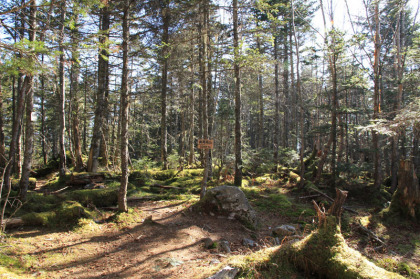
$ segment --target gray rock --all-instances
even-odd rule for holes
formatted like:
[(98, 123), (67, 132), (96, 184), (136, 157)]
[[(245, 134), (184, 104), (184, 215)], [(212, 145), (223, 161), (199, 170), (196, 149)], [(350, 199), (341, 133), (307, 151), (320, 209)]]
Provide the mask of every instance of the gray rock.
[(84, 189), (94, 189), (95, 185), (95, 183), (91, 183), (86, 185), (85, 184)]
[(224, 240), (221, 240), (219, 246), (221, 251), (227, 253), (231, 253), (230, 243), (228, 241)]
[(212, 263), (212, 265), (221, 263), (220, 260), (216, 259), (212, 259), (210, 262), (211, 265)]
[(255, 241), (245, 238), (243, 238), (242, 243), (244, 246), (251, 247), (258, 247), (258, 243), (255, 242)]
[(273, 230), (273, 235), (276, 236), (281, 237), (288, 236), (296, 234), (296, 229), (294, 226), (288, 225), (281, 225), (283, 226), (279, 226), (274, 229)]
[(242, 190), (240, 188), (233, 186), (219, 186), (208, 190), (202, 201), (198, 202), (198, 208), (206, 212), (216, 212), (221, 215), (227, 216), (238, 219), (246, 225), (252, 227), (256, 227), (258, 223), (258, 220), (256, 212), (251, 206)]
[(239, 269), (235, 267), (235, 268), (228, 266), (227, 266), (215, 274), (207, 278), (208, 279), (234, 279), (237, 274), (239, 271)]
[(214, 248), (214, 241), (210, 238), (205, 238), (201, 241), (203, 241), (204, 245), (205, 248), (209, 249)]

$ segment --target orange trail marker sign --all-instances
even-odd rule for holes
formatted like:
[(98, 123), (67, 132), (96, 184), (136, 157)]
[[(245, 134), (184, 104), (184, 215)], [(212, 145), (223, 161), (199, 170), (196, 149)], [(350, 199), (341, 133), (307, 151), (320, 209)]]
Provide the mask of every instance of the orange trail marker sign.
[(198, 149), (213, 149), (213, 140), (203, 139), (199, 139), (198, 142)]

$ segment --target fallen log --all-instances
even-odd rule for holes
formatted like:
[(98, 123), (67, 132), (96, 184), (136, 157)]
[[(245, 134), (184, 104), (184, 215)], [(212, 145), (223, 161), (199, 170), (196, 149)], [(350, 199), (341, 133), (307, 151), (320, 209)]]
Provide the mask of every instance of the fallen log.
[(22, 218), (16, 217), (18, 218), (12, 218), (4, 220), (3, 221), (1, 225), (3, 227), (4, 225), (9, 228), (14, 228), (25, 225), (24, 224), (24, 220), (23, 222)]
[(66, 185), (73, 186), (83, 186), (88, 184), (93, 183), (103, 182), (105, 179), (105, 175), (100, 173), (91, 173), (75, 174), (71, 173), (70, 180), (66, 182)]
[(355, 223), (355, 224), (360, 231), (369, 237), (370, 237), (374, 240), (381, 244), (382, 246), (386, 246), (385, 242), (381, 239), (373, 232), (361, 224), (360, 220), (359, 219), (359, 223)]
[(180, 187), (172, 186), (157, 184), (152, 184), (154, 185), (150, 185), (149, 187), (153, 187), (165, 189), (174, 189), (178, 190), (182, 189)]

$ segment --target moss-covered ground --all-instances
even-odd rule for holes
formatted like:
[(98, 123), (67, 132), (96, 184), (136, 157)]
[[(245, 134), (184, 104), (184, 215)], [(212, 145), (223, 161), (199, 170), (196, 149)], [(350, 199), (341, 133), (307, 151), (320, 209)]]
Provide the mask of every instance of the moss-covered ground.
[[(27, 200), (14, 217), (21, 217), (28, 227), (42, 227), (43, 236), (48, 239), (48, 233), (69, 232), (83, 235), (100, 234), (104, 225), (123, 231), (143, 221), (144, 214), (132, 203), (128, 213), (115, 214), (119, 184), (119, 174), (104, 172), (102, 181), (97, 183), (104, 186), (98, 189), (86, 189), (80, 186), (69, 186), (70, 175), (60, 180), (57, 175), (50, 175), (40, 189), (30, 189)], [(360, 214), (344, 213), (341, 228), (343, 239), (352, 250), (345, 250), (349, 257), (357, 250), (377, 265), (389, 271), (396, 272), (408, 278), (420, 278), (419, 264), (420, 260), (420, 237), (418, 224), (407, 221), (397, 223), (382, 218), (378, 207), (386, 198), (382, 195), (377, 196), (378, 201), (370, 205), (358, 198), (364, 196), (359, 193), (348, 182), (346, 187), (351, 189), (347, 203)], [(311, 183), (304, 189), (297, 189), (296, 184), (298, 180), (294, 171), (280, 166), (276, 172), (249, 176), (245, 176), (241, 187), (248, 199), (263, 220), (263, 225), (255, 234), (265, 234), (269, 224), (290, 223), (300, 227), (299, 233), (307, 237), (316, 227), (316, 214), (310, 202), (312, 198), (328, 207), (329, 201), (311, 191)], [(129, 178), (128, 197), (136, 202), (165, 200), (194, 204), (199, 198), (203, 169), (167, 170), (147, 169), (132, 171)], [(285, 254), (280, 246), (273, 246), (268, 242), (255, 251), (251, 251), (228, 258), (230, 264), (241, 268), (239, 278), (304, 278), (311, 275), (296, 267), (290, 260), (290, 254)], [(4, 236), (0, 248), (0, 277), (22, 278), (52, 276), (33, 263), (40, 259), (26, 253), (25, 247), (32, 245), (36, 238), (28, 237), (15, 239), (11, 233)], [(73, 249), (66, 257), (61, 258), (55, 253), (44, 253), (42, 261), (54, 264), (66, 264), (79, 256)], [(383, 239), (388, 245), (377, 251), (379, 244), (356, 229), (355, 223), (359, 221)], [(227, 174), (210, 180), (207, 186), (233, 185), (233, 176)], [(333, 196), (322, 183), (316, 188)], [(73, 176), (85, 176), (90, 174), (73, 172)], [(295, 246), (296, 252), (301, 247)], [(355, 178), (352, 182), (358, 184)], [(306, 243), (311, 242), (306, 238)]]

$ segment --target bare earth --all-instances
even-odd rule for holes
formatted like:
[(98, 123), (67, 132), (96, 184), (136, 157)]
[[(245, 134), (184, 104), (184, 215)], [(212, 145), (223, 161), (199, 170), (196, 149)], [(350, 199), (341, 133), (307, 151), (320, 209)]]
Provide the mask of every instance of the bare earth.
[[(264, 226), (257, 234), (245, 228), (237, 220), (229, 220), (224, 217), (218, 216), (203, 215), (189, 211), (189, 204), (178, 202), (154, 202), (148, 201), (136, 205), (142, 219), (152, 216), (153, 222), (142, 222), (123, 230), (119, 230), (112, 225), (102, 224), (99, 232), (90, 233), (60, 232), (44, 234), (40, 231), (33, 231), (15, 232), (14, 237), (20, 241), (31, 237), (30, 243), (34, 244), (29, 254), (38, 258), (39, 262), (34, 264), (34, 276), (50, 278), (182, 278), (202, 278), (208, 276), (211, 269), (216, 269), (222, 263), (227, 261), (228, 255), (224, 254), (216, 249), (205, 249), (201, 239), (209, 237), (214, 241), (227, 240), (231, 243), (232, 254), (247, 254), (251, 250), (241, 244), (243, 237), (252, 239), (256, 237), (260, 247), (269, 246), (268, 236), (270, 232), (268, 226)], [(282, 224), (281, 216), (273, 216), (276, 223), (271, 226)], [(268, 219), (262, 221), (267, 224)]]

